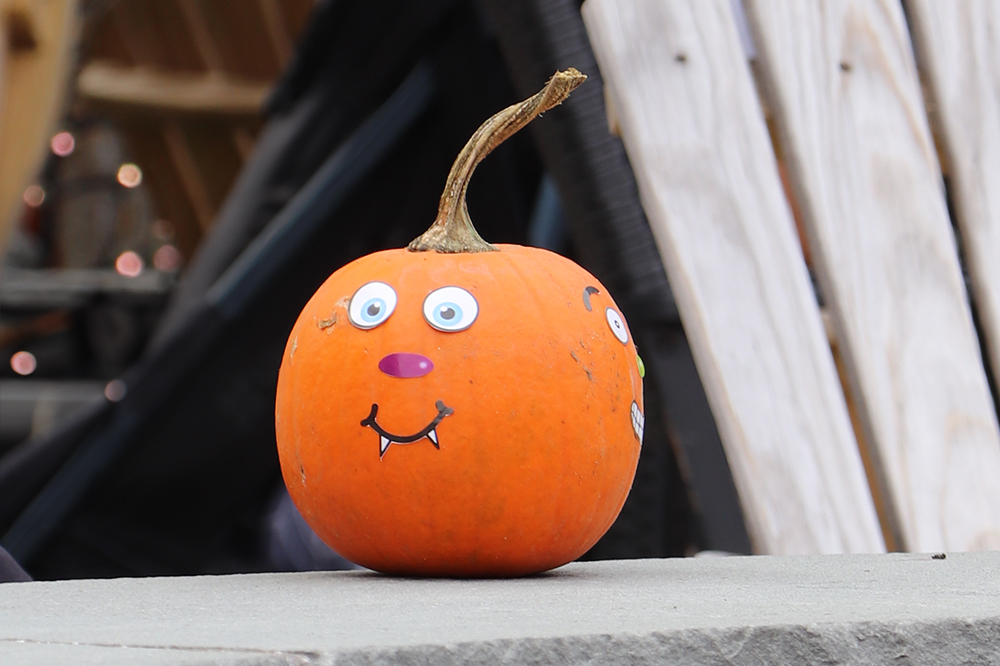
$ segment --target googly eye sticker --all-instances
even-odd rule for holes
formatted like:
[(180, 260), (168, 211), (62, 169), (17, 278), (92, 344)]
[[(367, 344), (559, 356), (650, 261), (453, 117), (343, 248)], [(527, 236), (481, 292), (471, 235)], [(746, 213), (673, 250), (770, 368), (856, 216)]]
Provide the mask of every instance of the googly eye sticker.
[(352, 297), (348, 309), (349, 320), (356, 327), (362, 329), (372, 329), (386, 321), (393, 312), (397, 303), (397, 296), (392, 287), (382, 282), (369, 282), (358, 289)]
[(449, 286), (434, 290), (425, 299), (423, 305), (423, 315), (429, 325), (442, 332), (458, 332), (466, 329), (473, 324), (478, 315), (478, 303), (472, 294), (459, 287)]
[(623, 344), (627, 344), (629, 337), (624, 321), (619, 313), (609, 306), (606, 310), (606, 320), (611, 330), (617, 339)]

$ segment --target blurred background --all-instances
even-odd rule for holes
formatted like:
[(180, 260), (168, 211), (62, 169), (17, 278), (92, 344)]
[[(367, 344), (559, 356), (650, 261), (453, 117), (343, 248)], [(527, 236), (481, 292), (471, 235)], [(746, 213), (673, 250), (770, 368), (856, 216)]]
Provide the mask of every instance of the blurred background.
[(293, 570), (350, 566), (321, 545), (299, 519), (282, 488), (273, 435), (274, 388), (283, 344), (301, 307), (325, 277), (350, 260), (379, 249), (402, 246), (429, 226), (451, 161), (477, 126), (497, 110), (536, 92), (555, 69), (576, 66), (591, 77), (569, 100), (502, 146), (478, 170), (469, 192), (468, 207), (484, 239), (545, 247), (574, 258), (608, 286), (625, 312), (646, 363), (646, 435), (636, 483), (619, 520), (587, 558), (681, 556), (707, 549), (750, 552), (726, 462), (621, 145), (608, 131), (601, 81), (575, 1), (477, 0), (0, 0), (0, 526), (1, 542), (35, 578), (55, 578)]

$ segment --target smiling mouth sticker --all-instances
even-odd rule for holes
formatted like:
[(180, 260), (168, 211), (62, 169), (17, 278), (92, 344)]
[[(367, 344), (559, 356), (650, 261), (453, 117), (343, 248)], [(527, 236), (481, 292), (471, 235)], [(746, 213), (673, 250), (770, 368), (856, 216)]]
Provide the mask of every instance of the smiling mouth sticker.
[(632, 426), (635, 434), (641, 443), (643, 439), (645, 419), (637, 403), (634, 400), (631, 405), (631, 414)]
[(436, 428), (444, 418), (454, 413), (453, 409), (445, 405), (441, 400), (435, 402), (438, 413), (426, 427), (412, 435), (397, 435), (384, 430), (376, 421), (378, 407), (377, 403), (372, 404), (370, 414), (361, 422), (361, 426), (372, 428), (379, 436), (380, 460), (382, 459), (391, 444), (410, 444), (427, 437), (436, 449), (440, 450), (439, 442)]

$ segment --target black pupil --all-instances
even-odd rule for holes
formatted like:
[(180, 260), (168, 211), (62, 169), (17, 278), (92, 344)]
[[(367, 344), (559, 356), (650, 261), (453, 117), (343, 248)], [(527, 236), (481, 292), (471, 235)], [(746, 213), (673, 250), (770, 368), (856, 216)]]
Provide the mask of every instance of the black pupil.
[(381, 310), (381, 306), (377, 303), (371, 303), (367, 309), (367, 314), (370, 316), (374, 316), (378, 315)]
[(449, 306), (444, 306), (440, 312), (441, 317), (446, 320), (450, 320), (454, 318), (456, 314), (455, 310)]

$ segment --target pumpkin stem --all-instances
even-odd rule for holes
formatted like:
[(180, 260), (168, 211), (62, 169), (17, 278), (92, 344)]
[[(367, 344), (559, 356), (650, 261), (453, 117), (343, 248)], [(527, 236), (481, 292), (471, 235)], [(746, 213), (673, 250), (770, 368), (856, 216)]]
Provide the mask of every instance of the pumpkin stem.
[(483, 240), (475, 229), (469, 216), (465, 199), (470, 178), (478, 163), (496, 147), (542, 113), (564, 101), (572, 91), (588, 77), (574, 68), (555, 73), (541, 91), (529, 99), (500, 111), (480, 126), (457, 157), (448, 176), (435, 221), (426, 232), (411, 242), (407, 249), (411, 251), (433, 251), (449, 253), (496, 251), (496, 247)]

